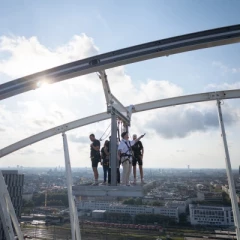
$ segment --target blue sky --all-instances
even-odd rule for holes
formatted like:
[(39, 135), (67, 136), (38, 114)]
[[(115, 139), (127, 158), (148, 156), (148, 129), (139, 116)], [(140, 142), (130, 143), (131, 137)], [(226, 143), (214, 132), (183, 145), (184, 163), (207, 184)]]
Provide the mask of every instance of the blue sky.
[[(65, 1), (61, 0), (55, 1), (5, 1), (1, 2), (0, 15), (0, 38), (4, 36), (11, 40), (23, 37), (27, 40), (34, 36), (38, 41), (33, 43), (21, 39), (15, 44), (20, 48), (9, 51), (1, 50), (1, 39), (0, 44), (0, 83), (11, 80), (36, 68), (28, 64), (27, 57), (37, 59), (42, 58), (50, 61), (48, 65), (38, 60), (42, 68), (51, 66), (49, 55), (53, 56), (61, 46), (67, 47), (75, 35), (81, 36), (84, 32), (88, 38), (92, 38), (97, 49), (93, 53), (102, 53), (142, 43), (203, 30), (221, 27), (240, 23), (240, 1), (236, 0), (227, 1), (219, 0), (158, 0), (106, 1), (102, 0), (84, 1)], [(134, 86), (133, 93), (137, 89), (141, 94), (141, 85), (145, 85), (142, 89), (160, 84), (159, 89), (173, 86), (160, 81), (166, 81), (174, 85), (170, 92), (177, 95), (188, 94), (209, 91), (224, 87), (233, 88), (240, 85), (240, 43), (226, 46), (190, 52), (124, 66), (124, 73), (114, 71), (109, 74), (117, 78), (121, 75), (126, 84), (130, 82)], [(202, 129), (200, 133), (196, 132), (186, 136), (179, 143), (179, 138), (166, 138), (166, 133), (160, 130), (159, 135), (152, 136), (155, 141), (166, 142), (174, 147), (170, 151), (186, 153), (186, 145), (192, 146), (197, 136), (200, 142), (213, 135), (218, 147), (219, 135), (216, 129)], [(36, 99), (36, 94), (28, 93), (26, 94), (5, 100), (1, 103), (5, 106), (6, 114), (20, 114), (20, 111), (31, 111), (32, 103), (37, 104), (41, 110), (50, 102), (46, 94), (46, 99)], [(63, 112), (68, 111), (69, 117), (55, 122), (58, 124), (91, 114), (97, 113), (104, 110), (104, 100), (101, 95), (103, 106), (99, 109), (80, 109), (73, 101), (84, 101), (80, 99), (69, 98), (68, 105), (64, 105), (67, 101), (63, 101), (56, 94), (51, 101), (61, 106)], [(17, 135), (9, 136), (0, 146), (5, 146), (31, 134), (53, 127), (50, 120), (43, 120), (51, 125), (43, 125), (28, 132)], [(209, 143), (204, 143), (198, 157), (206, 150), (206, 167), (221, 167), (225, 164), (208, 164), (210, 160), (217, 161), (219, 156), (209, 147)], [(164, 156), (172, 161), (164, 165), (159, 164), (158, 167), (181, 167), (180, 161), (191, 156), (186, 154), (180, 157), (173, 154), (167, 154), (167, 149)], [(240, 132), (238, 122), (229, 128), (231, 144), (238, 140), (237, 136)], [(238, 148), (232, 144), (234, 166), (238, 166)], [(156, 99), (172, 96), (169, 92), (162, 94), (152, 92)], [(239, 101), (229, 101), (229, 106), (234, 108), (238, 111)], [(28, 154), (28, 157), (17, 155), (5, 158), (11, 160), (16, 157), (30, 159), (34, 156)], [(28, 116), (35, 122), (42, 120), (44, 116)], [(78, 48), (79, 55), (75, 52), (75, 60), (88, 55), (81, 54), (81, 48)], [(119, 93), (113, 85), (114, 93), (121, 98), (124, 94), (124, 89)], [(87, 39), (84, 43), (82, 38), (78, 40), (83, 44), (94, 46)], [(63, 62), (68, 61), (64, 56), (68, 54), (68, 50), (64, 49)], [(42, 113), (53, 117), (51, 110)], [(88, 89), (92, 94), (96, 94), (97, 90)], [(153, 159), (149, 167), (156, 166)], [(9, 67), (13, 69), (14, 74), (8, 71)], [(155, 159), (154, 155), (149, 154), (149, 158)], [(17, 68), (27, 68), (23, 71), (17, 70)], [(24, 106), (28, 106), (28, 109), (20, 110)], [(43, 45), (44, 51), (38, 51)], [(6, 65), (1, 65), (4, 61), (10, 65)], [(136, 99), (139, 103), (145, 99)], [(76, 144), (75, 153), (79, 150)], [(138, 123), (143, 127), (148, 125)], [(96, 131), (102, 132), (96, 126)], [(146, 99), (154, 100), (150, 96)], [(138, 127), (133, 131), (140, 131)], [(76, 130), (73, 134), (80, 134)], [(187, 159), (184, 165), (189, 164)], [(153, 118), (151, 124), (156, 122)], [(164, 117), (169, 116), (164, 112)], [(77, 158), (74, 160), (77, 166)], [(89, 130), (85, 129), (87, 135)], [(87, 155), (88, 146), (85, 151)], [(56, 151), (60, 149), (60, 144)], [(54, 155), (54, 160), (58, 157)]]
[[(157, 0), (123, 1), (116, 3), (116, 1), (60, 1), (32, 1), (2, 1), (2, 6), (0, 12), (0, 35), (12, 34), (26, 37), (37, 36), (40, 42), (49, 47), (57, 46), (66, 43), (73, 34), (84, 33), (93, 38), (99, 48), (101, 53), (129, 46), (159, 39), (214, 28), (230, 25), (238, 24), (240, 20), (239, 12), (240, 8), (240, 2), (236, 0), (227, 1), (225, 0), (212, 0), (208, 1), (196, 0), (175, 0), (165, 1)], [(203, 84), (219, 82), (219, 76), (216, 76), (218, 69), (209, 71), (208, 67), (213, 61), (226, 62), (231, 67), (235, 67), (237, 62), (240, 46), (232, 45), (214, 49), (201, 50), (197, 52), (186, 53), (162, 59), (158, 59), (127, 66), (127, 71), (132, 76), (134, 81), (142, 81), (147, 78), (159, 78), (168, 79), (179, 84), (188, 92), (196, 92), (203, 88)], [(197, 80), (189, 73), (194, 71), (201, 81)], [(235, 81), (234, 75), (229, 81)], [(208, 75), (204, 74), (208, 69)], [(142, 70), (143, 67), (149, 71)], [(171, 63), (171, 69), (168, 68)]]

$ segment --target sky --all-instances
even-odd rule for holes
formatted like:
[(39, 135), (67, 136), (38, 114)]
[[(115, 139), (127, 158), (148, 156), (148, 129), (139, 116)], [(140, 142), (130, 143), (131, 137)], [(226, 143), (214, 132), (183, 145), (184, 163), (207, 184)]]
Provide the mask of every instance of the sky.
[[(204, 30), (238, 24), (240, 23), (240, 2), (236, 0), (137, 0), (127, 1), (99, 0), (85, 1), (76, 0), (68, 1), (38, 1), (2, 0), (0, 11), (0, 84), (39, 71), (73, 61), (122, 48), (156, 40)], [(106, 71), (112, 92), (125, 106), (149, 101), (190, 94), (219, 90), (240, 89), (240, 43), (224, 46), (178, 54), (114, 68)], [(142, 141), (145, 147), (144, 167), (159, 168), (189, 168), (225, 168), (225, 159), (220, 131), (218, 123), (216, 102), (206, 102), (155, 110), (133, 115), (130, 135), (146, 133), (146, 137)], [(96, 73), (50, 85), (0, 101), (0, 149), (25, 138), (67, 122), (106, 111), (105, 99), (100, 81)], [(64, 166), (64, 158), (61, 134), (32, 145), (1, 158), (0, 167), (15, 166), (40, 166), (45, 167)], [(89, 155), (89, 134), (93, 132), (99, 139), (111, 122), (105, 121), (83, 127), (67, 132), (72, 167), (91, 167)], [(240, 138), (240, 100), (226, 100), (222, 106), (232, 167), (237, 168), (240, 164), (240, 150), (238, 145)]]

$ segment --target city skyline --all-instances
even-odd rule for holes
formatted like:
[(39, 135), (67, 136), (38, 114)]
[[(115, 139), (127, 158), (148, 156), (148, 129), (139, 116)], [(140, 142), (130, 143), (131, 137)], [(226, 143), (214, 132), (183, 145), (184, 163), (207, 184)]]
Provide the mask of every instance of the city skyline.
[[(185, 1), (170, 1), (168, 5), (163, 1), (151, 1), (149, 5), (140, 0), (138, 6), (131, 4), (126, 7), (122, 2), (118, 7), (109, 1), (98, 4), (96, 0), (93, 8), (85, 2), (80, 4), (74, 1), (66, 7), (63, 1), (59, 1), (59, 13), (51, 12), (56, 6), (52, 3), (34, 3), (26, 1), (25, 11), (18, 3), (10, 9), (15, 13), (10, 15), (9, 2), (4, 2), (5, 8), (0, 9), (0, 20), (8, 18), (8, 25), (0, 21), (0, 84), (19, 77), (65, 63), (128, 46), (202, 30), (240, 23), (237, 9), (240, 5), (236, 0), (231, 6), (220, 0), (218, 5), (208, 2), (208, 6), (197, 1), (193, 2)], [(230, 45), (190, 52), (152, 60), (107, 70), (110, 86), (114, 95), (122, 102), (127, 105), (177, 96), (208, 91), (235, 89), (240, 87), (239, 44)], [(189, 165), (193, 168), (225, 168), (225, 163), (220, 130), (218, 124), (216, 102), (208, 102), (161, 109), (133, 115), (130, 133), (147, 134), (143, 141), (145, 148), (144, 167), (169, 168), (185, 168)], [(96, 74), (91, 74), (83, 77), (48, 86), (4, 100), (0, 102), (0, 149), (24, 138), (61, 124), (91, 115), (106, 111), (106, 105), (101, 84)], [(62, 137), (58, 135), (23, 149), (1, 159), (1, 167), (21, 165), (26, 166), (35, 166), (64, 165), (62, 142)], [(90, 142), (88, 137), (93, 131), (99, 139), (110, 122), (104, 121), (70, 131), (68, 135), (70, 152), (73, 167), (90, 167), (89, 148)], [(225, 120), (231, 160), (233, 168), (238, 168), (240, 151), (238, 147), (239, 133), (239, 119), (240, 115), (239, 100), (226, 100), (223, 106), (223, 116)], [(136, 7), (140, 16), (133, 17), (129, 15)], [(73, 20), (80, 24), (76, 26), (71, 24)], [(61, 12), (66, 14), (64, 19), (60, 17)], [(150, 24), (155, 31), (148, 31)], [(161, 8), (161, 16), (157, 12)], [(68, 22), (71, 26), (66, 28)], [(20, 7), (23, 11), (17, 11)]]

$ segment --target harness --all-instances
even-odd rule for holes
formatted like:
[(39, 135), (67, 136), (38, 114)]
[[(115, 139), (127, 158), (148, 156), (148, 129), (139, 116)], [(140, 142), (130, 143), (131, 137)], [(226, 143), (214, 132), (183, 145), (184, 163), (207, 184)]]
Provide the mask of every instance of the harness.
[(127, 144), (128, 143), (124, 141), (124, 142), (128, 148), (128, 151), (132, 154), (122, 153), (120, 156), (122, 160), (122, 157), (127, 157), (122, 161), (121, 161), (123, 165), (124, 162), (129, 161), (130, 165), (132, 162), (130, 160), (131, 156), (133, 159), (133, 154), (131, 146), (131, 143), (130, 146)]

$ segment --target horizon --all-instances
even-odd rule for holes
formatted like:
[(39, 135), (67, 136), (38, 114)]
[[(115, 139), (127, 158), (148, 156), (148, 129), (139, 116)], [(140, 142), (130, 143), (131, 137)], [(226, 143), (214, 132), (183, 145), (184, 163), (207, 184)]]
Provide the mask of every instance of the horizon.
[[(189, 170), (188, 171), (195, 170), (226, 170), (226, 168), (203, 168), (205, 167), (199, 168), (190, 168), (188, 169), (187, 167), (185, 168), (168, 168), (160, 167), (156, 168), (150, 167), (146, 167), (143, 169), (147, 170), (156, 169), (161, 170), (159, 169), (168, 170)], [(45, 167), (37, 166), (29, 167), (31, 166), (26, 166), (22, 168), (25, 169), (30, 169), (34, 168), (43, 169), (65, 169), (65, 166), (52, 166)], [(12, 169), (21, 170), (21, 167), (23, 166), (17, 167), (9, 167), (11, 166), (3, 168), (1, 167), (0, 166), (0, 171), (3, 170)], [(92, 167), (87, 166), (85, 167), (70, 167), (73, 169), (84, 169), (88, 168), (92, 170)], [(233, 171), (239, 171), (239, 168), (232, 168)], [(98, 168), (99, 169), (103, 168), (102, 167), (101, 164)]]

